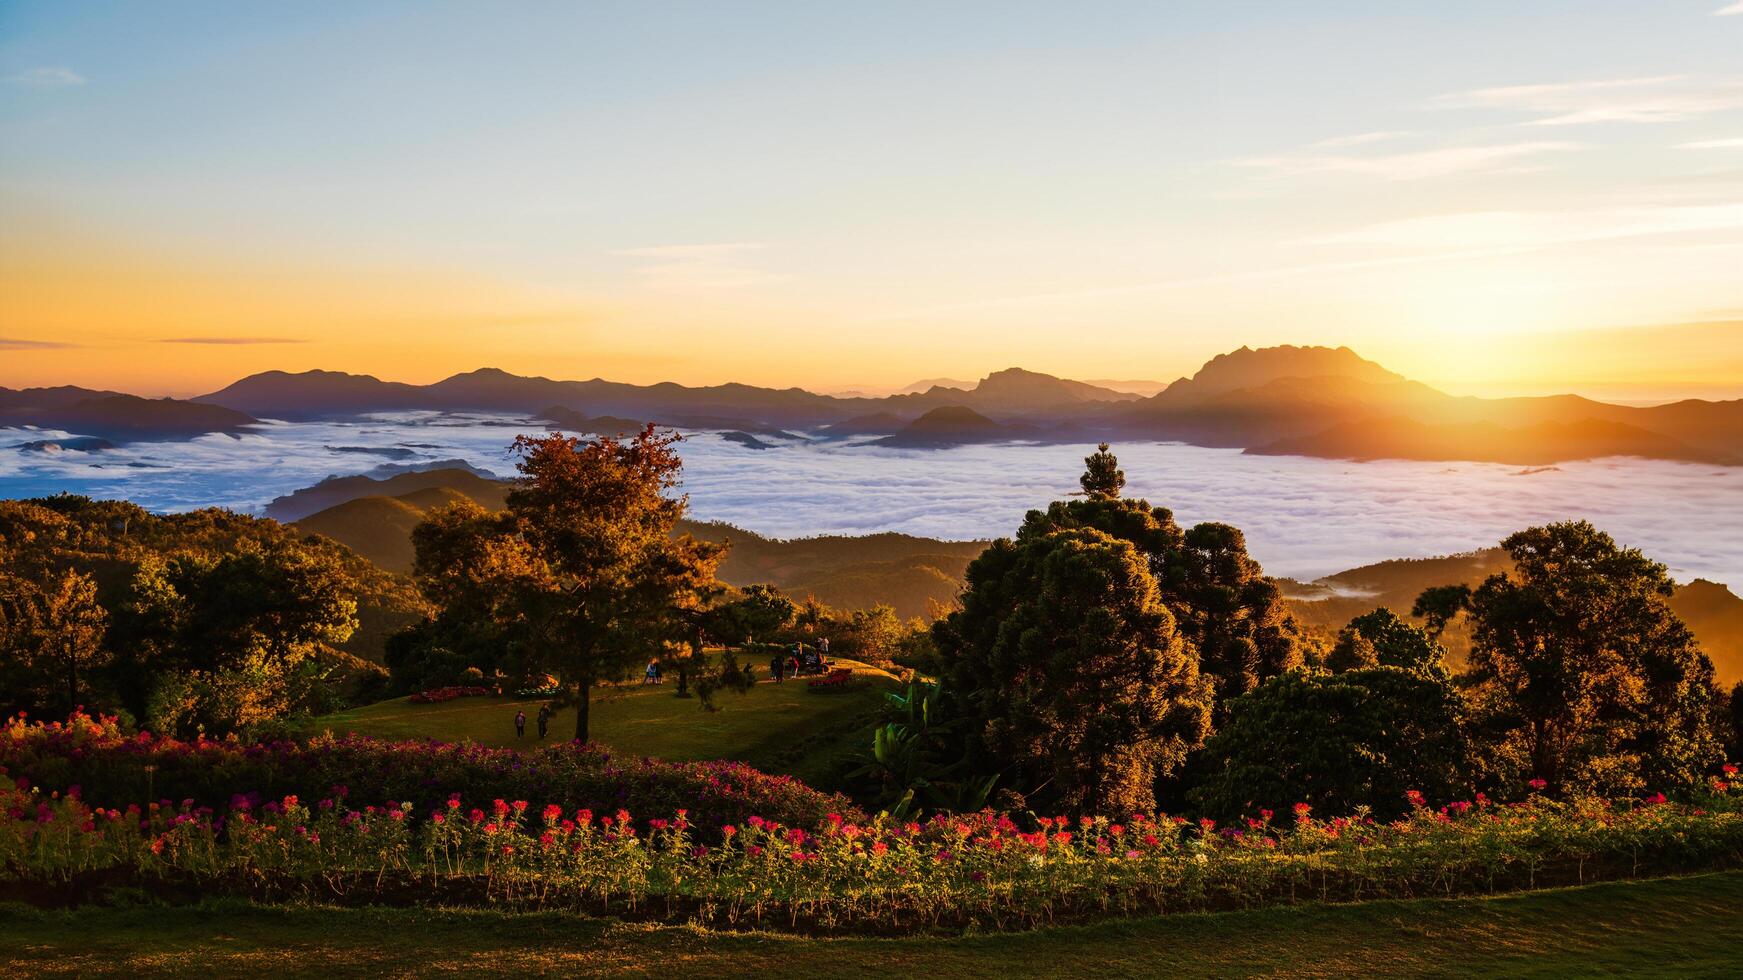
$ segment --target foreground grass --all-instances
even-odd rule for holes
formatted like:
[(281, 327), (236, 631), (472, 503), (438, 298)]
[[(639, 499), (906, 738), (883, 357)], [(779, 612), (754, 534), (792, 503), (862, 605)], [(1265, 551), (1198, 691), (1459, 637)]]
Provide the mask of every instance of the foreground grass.
[(0, 906), (0, 975), (381, 976), (437, 973), (809, 977), (884, 975), (991, 977), (1019, 975), (1077, 976), (1392, 975), (1537, 976), (1615, 975), (1734, 976), (1743, 937), (1743, 872), (1609, 884), (1483, 899), (1382, 902), (1142, 919), (1015, 934), (942, 937), (815, 939), (765, 933), (725, 934), (684, 927), (645, 926), (559, 915), (396, 909), (257, 907), (239, 903), (52, 911)]
[[(729, 691), (715, 696), (719, 711), (704, 711), (696, 698), (676, 698), (673, 679), (661, 685), (629, 684), (597, 691), (591, 712), (592, 740), (622, 753), (676, 761), (741, 760), (768, 771), (802, 775), (809, 768), (803, 747), (807, 739), (849, 726), (877, 707), (883, 691), (896, 689), (896, 679), (884, 671), (852, 661), (841, 661), (869, 684), (860, 691), (838, 694), (811, 694), (802, 678), (777, 684), (764, 680), (743, 696)], [(540, 699), (476, 697), (429, 705), (412, 704), (402, 698), (313, 719), (307, 728), (393, 739), (469, 740), (485, 746), (520, 748), (538, 746), (535, 721)], [(574, 734), (573, 708), (560, 711), (552, 720), (547, 742), (565, 740)], [(528, 714), (528, 734), (523, 740), (515, 738), (512, 719), (518, 710)]]

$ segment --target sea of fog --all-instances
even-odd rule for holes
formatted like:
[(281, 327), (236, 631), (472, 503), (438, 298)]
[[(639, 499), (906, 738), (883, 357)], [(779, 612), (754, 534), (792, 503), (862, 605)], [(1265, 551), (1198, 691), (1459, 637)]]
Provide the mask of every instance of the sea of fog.
[[(1217, 520), (1241, 527), (1253, 553), (1271, 573), (1307, 579), (1382, 559), (1446, 554), (1492, 545), (1512, 530), (1557, 519), (1584, 518), (1668, 565), (1680, 581), (1699, 576), (1743, 587), (1743, 468), (1616, 458), (1537, 468), (1472, 463), (1356, 462), (1261, 456), (1168, 443), (1122, 443), (1115, 448), (1128, 479), (1127, 492), (1171, 508), (1182, 523)], [(697, 433), (681, 443), (693, 515), (780, 537), (896, 531), (958, 540), (1011, 534), (1026, 511), (1073, 491), (1089, 446), (993, 445), (926, 451), (800, 441), (761, 451), (726, 441), (717, 433)], [(0, 429), (0, 498), (34, 497), (62, 491), (133, 500), (153, 510), (173, 511), (216, 505), (257, 513), (268, 500), (332, 476), (455, 457), (504, 476), (514, 471), (506, 448), (516, 433), (540, 431), (541, 424), (510, 416), (405, 413), (338, 422), (268, 423), (240, 436), (214, 434), (183, 442), (138, 443), (98, 452), (20, 450), (16, 444), (69, 435), (45, 430)]]

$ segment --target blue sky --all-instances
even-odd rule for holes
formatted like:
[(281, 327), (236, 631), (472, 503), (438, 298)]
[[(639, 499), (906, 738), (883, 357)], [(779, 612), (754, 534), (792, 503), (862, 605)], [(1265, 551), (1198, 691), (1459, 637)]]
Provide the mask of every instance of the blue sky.
[[(1743, 18), (1722, 0), (1581, 3), (749, 4), (0, 3), (0, 385), (67, 380), (189, 391), (263, 366), (348, 368), (419, 381), (486, 363), (554, 375), (846, 386), (894, 385), (929, 375), (971, 376), (1014, 364), (1081, 377), (1173, 377), (1238, 344), (1341, 343), (1453, 390), (1743, 391), (1743, 336), (1735, 329), (1656, 326), (1743, 319)], [(1584, 333), (1597, 328), (1623, 355), (1603, 356)], [(165, 345), (173, 338), (273, 342)]]

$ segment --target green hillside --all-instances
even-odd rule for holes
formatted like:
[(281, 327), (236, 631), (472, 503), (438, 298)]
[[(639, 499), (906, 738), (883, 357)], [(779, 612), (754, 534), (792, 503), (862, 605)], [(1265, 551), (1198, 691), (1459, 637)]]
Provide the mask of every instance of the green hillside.
[[(791, 774), (810, 781), (830, 772), (869, 743), (869, 735), (860, 738), (855, 730), (870, 725), (884, 691), (896, 689), (896, 679), (889, 673), (854, 661), (837, 659), (839, 665), (852, 668), (866, 684), (857, 691), (835, 694), (813, 694), (801, 678), (776, 684), (766, 680), (766, 665), (756, 664), (761, 681), (743, 696), (731, 692), (715, 695), (718, 711), (706, 712), (696, 698), (677, 698), (671, 676), (661, 685), (643, 685), (639, 681), (595, 691), (591, 711), (592, 740), (626, 754), (680, 761), (727, 759), (743, 761), (766, 771)], [(485, 746), (506, 747), (538, 744), (533, 721), (542, 700), (507, 697), (470, 697), (437, 704), (413, 704), (401, 698), (312, 719), (309, 730), (397, 739), (469, 740)], [(561, 741), (573, 736), (574, 709), (565, 707), (552, 720), (549, 739)], [(525, 711), (529, 719), (527, 739), (516, 740), (512, 723), (516, 711)]]
[[(1497, 547), (1463, 554), (1419, 559), (1395, 559), (1351, 569), (1307, 583), (1281, 579), (1292, 613), (1308, 627), (1329, 638), (1352, 619), (1383, 605), (1406, 617), (1417, 596), (1429, 586), (1452, 584), (1477, 585), (1490, 575), (1510, 569), (1506, 554)], [(1714, 664), (1719, 678), (1727, 686), (1743, 679), (1743, 600), (1719, 583), (1697, 579), (1679, 587), (1669, 604), (1691, 629)], [(1469, 649), (1469, 632), (1461, 619), (1451, 624), (1442, 640), (1453, 663), (1462, 663)]]
[[(680, 529), (701, 539), (731, 542), (732, 548), (719, 573), (722, 580), (734, 585), (771, 584), (796, 597), (811, 595), (831, 607), (854, 609), (889, 603), (902, 618), (925, 616), (955, 600), (967, 564), (986, 547), (983, 541), (943, 541), (897, 533), (774, 539), (724, 523), (684, 521)], [(504, 506), (505, 486), (460, 469), (408, 473), (382, 482), (360, 478), (326, 482), (300, 495), (319, 491), (324, 499), (345, 499), (297, 520), (295, 526), (345, 545), (389, 571), (409, 572), (414, 558), (409, 535), (427, 512), (466, 498), (492, 510)], [(388, 487), (416, 487), (398, 495), (379, 492)]]

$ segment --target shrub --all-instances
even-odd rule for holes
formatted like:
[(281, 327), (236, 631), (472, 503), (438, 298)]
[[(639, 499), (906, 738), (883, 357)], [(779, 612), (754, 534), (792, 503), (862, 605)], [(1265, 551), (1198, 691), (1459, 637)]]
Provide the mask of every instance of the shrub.
[(408, 697), (409, 702), (418, 704), (441, 703), (464, 697), (487, 696), (493, 692), (488, 688), (481, 686), (449, 686), (419, 692)]
[(623, 807), (654, 814), (684, 808), (710, 828), (756, 815), (809, 826), (830, 812), (858, 814), (844, 797), (819, 792), (790, 777), (769, 775), (735, 762), (675, 763), (616, 755), (597, 744), (561, 743), (528, 752), (435, 742), (389, 742), (360, 737), (320, 737), (301, 744), (287, 740), (251, 744), (207, 739), (181, 740), (123, 733), (113, 721), (78, 715), (67, 723), (29, 724), (17, 717), (0, 729), (0, 768), (35, 785), (57, 790), (79, 785), (87, 802), (108, 807), (155, 799), (189, 800), (215, 808), (240, 791), (319, 798), (342, 786), (359, 799), (409, 801), (425, 809), (439, 804), (456, 791), (471, 797), (518, 799), (607, 812)]
[(824, 676), (812, 679), (807, 682), (808, 693), (826, 694), (843, 693), (863, 689), (867, 682), (855, 680), (853, 670), (846, 668), (837, 668), (830, 671)]

